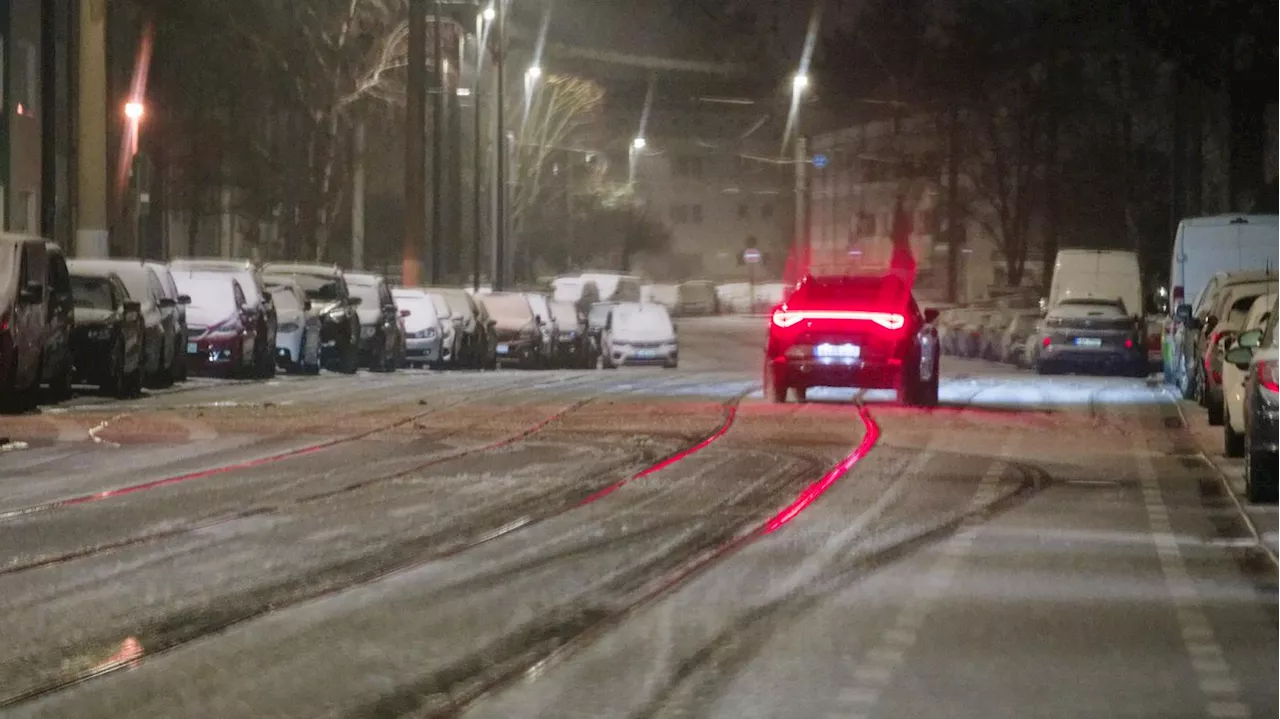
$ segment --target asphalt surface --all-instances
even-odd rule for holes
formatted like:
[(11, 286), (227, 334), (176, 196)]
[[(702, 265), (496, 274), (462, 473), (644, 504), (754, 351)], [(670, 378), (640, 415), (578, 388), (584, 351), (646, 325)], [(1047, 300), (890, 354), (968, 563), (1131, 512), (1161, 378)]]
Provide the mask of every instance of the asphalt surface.
[(1237, 506), (1238, 468), (1215, 448), (1199, 410), (1138, 379), (1033, 375), (990, 363), (948, 359), (943, 366), (942, 407), (928, 411), (896, 407), (884, 393), (811, 392), (809, 404), (768, 405), (758, 395), (762, 321), (745, 317), (681, 320), (681, 365), (677, 370), (438, 372), (283, 377), (267, 382), (196, 381), (130, 402), (87, 396), (0, 423), (0, 523), (0, 715), (52, 717), (430, 716), (519, 717), (1268, 717), (1277, 715), (1277, 601), (1274, 508)]

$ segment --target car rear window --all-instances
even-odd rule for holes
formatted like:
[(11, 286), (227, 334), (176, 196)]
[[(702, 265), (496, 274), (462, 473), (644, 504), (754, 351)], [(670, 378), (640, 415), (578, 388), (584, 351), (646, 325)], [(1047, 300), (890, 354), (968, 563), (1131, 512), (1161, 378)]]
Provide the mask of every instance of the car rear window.
[(272, 295), (273, 302), (278, 311), (284, 311), (288, 312), (301, 311), (302, 307), (292, 289), (286, 286), (268, 286), (267, 289)]
[(180, 290), (191, 298), (188, 310), (211, 316), (225, 316), (236, 312), (236, 307), (233, 286), (233, 277), (229, 274), (219, 276), (215, 274), (200, 275), (180, 273), (174, 277)]
[(502, 325), (524, 325), (533, 319), (533, 313), (528, 301), (522, 294), (492, 294), (484, 297), (483, 301), (493, 319)]
[(70, 279), (74, 306), (78, 308), (108, 310), (113, 310), (113, 305), (110, 280), (104, 277), (72, 275)]
[(889, 309), (900, 308), (907, 303), (910, 296), (909, 288), (903, 280), (893, 276), (881, 277), (847, 277), (810, 279), (801, 285), (787, 302), (791, 306), (851, 305)]

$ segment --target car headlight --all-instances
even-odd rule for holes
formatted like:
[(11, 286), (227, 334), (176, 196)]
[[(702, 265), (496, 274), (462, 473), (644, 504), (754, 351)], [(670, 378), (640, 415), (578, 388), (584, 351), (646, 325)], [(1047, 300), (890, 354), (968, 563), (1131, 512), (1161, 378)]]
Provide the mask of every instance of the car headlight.
[(104, 327), (92, 327), (88, 329), (87, 336), (89, 340), (99, 341), (108, 339), (111, 337), (112, 331), (110, 327), (102, 326)]

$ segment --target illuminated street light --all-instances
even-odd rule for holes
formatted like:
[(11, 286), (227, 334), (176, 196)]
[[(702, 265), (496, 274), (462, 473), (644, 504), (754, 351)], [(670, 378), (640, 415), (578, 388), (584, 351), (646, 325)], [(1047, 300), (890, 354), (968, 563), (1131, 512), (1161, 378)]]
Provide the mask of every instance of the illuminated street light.
[(635, 137), (632, 142), (632, 149), (635, 151), (640, 151), (645, 149), (647, 143), (644, 137)]
[(526, 78), (531, 81), (536, 81), (541, 77), (542, 73), (541, 67), (537, 65), (534, 65), (529, 67), (526, 73)]
[(472, 89), (464, 87), (460, 87), (456, 89), (456, 95), (459, 97), (468, 97), (472, 95)]
[(490, 22), (494, 20), (496, 16), (496, 9), (491, 5), (484, 8), (481, 15), (486, 22)]
[(794, 76), (792, 84), (793, 91), (796, 93), (800, 93), (807, 89), (809, 85), (809, 78), (807, 74), (799, 73)]
[(125, 116), (133, 122), (137, 122), (141, 120), (145, 113), (144, 105), (140, 102), (134, 101), (130, 101), (125, 104), (124, 109)]

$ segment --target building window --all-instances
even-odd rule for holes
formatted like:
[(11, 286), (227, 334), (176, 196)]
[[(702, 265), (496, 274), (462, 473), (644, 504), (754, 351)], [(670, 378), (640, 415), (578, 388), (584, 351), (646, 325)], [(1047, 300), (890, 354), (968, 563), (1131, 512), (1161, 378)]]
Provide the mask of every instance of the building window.
[(747, 204), (743, 203), (738, 205), (738, 215), (739, 219), (747, 219), (749, 215), (749, 207)]
[(38, 58), (35, 46), (29, 42), (19, 41), (16, 45), (16, 81), (13, 98), (15, 110), (18, 114), (26, 116), (34, 116), (38, 108), (39, 84), (38, 79)]
[(699, 203), (694, 205), (690, 206), (690, 221), (695, 224), (700, 224), (703, 219), (703, 207)]
[(769, 220), (773, 218), (774, 214), (774, 209), (772, 203), (765, 203), (761, 208), (761, 218), (765, 220)]

